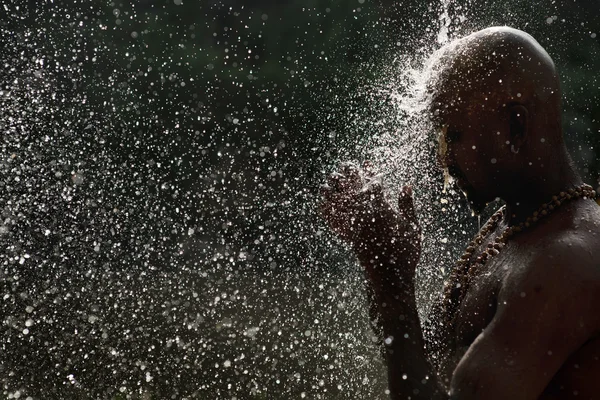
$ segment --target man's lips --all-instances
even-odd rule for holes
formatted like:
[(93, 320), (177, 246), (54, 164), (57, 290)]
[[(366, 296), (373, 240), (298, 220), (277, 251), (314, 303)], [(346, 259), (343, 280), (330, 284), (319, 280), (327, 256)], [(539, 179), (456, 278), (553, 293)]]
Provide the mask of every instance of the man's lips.
[(456, 185), (462, 189), (464, 189), (468, 187), (468, 183), (464, 180), (462, 179), (455, 179), (455, 181)]
[(448, 167), (448, 173), (452, 178), (456, 186), (464, 193), (465, 197), (470, 197), (469, 195), (472, 191), (472, 186), (463, 174), (461, 170), (454, 166), (450, 166), (452, 167)]
[(453, 165), (452, 166), (448, 166), (448, 172), (450, 175), (454, 180), (458, 186), (463, 187), (468, 185), (468, 183), (464, 175), (461, 170), (457, 167)]

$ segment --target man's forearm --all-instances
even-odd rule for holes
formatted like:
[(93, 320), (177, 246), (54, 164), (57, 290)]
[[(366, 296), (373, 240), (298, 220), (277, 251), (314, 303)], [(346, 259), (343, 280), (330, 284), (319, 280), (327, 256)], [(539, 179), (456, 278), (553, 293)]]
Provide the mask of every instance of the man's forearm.
[(402, 266), (394, 265), (397, 261), (394, 257), (386, 257), (385, 252), (377, 257), (359, 256), (360, 261), (367, 271), (372, 290), (372, 306), (378, 315), (378, 325), (382, 328), (384, 337), (385, 354), (388, 366), (389, 385), (392, 399), (445, 399), (447, 396), (425, 354), (423, 335), (417, 311), (414, 292), (414, 284), (411, 276), (403, 276)]

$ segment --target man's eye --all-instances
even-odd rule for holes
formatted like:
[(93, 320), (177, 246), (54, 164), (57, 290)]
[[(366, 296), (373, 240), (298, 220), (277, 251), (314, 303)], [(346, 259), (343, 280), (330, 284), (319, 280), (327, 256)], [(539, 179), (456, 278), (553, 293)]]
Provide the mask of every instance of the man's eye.
[(448, 128), (448, 129), (445, 136), (446, 136), (446, 140), (448, 143), (457, 142), (460, 137), (460, 132), (454, 129), (450, 128)]

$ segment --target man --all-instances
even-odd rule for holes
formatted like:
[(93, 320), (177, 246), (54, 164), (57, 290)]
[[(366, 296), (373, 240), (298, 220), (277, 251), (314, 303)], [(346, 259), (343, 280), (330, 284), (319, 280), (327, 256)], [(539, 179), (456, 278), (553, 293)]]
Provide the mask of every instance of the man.
[(323, 189), (322, 213), (334, 231), (350, 244), (365, 269), (373, 291), (373, 304), (384, 333), (390, 390), (393, 399), (600, 399), (600, 264), (595, 260), (600, 250), (600, 209), (593, 200), (596, 192), (584, 184), (574, 168), (562, 138), (559, 78), (550, 57), (529, 34), (505, 27), (482, 30), (443, 48), (431, 86), (431, 107), (433, 119), (440, 129), (439, 161), (463, 191), (475, 212), (498, 197), (506, 202), (505, 208), (496, 213), (477, 235), (455, 267), (424, 331), (416, 310), (413, 279), (420, 252), (420, 231), (413, 207), (411, 187), (403, 188), (396, 211), (385, 199), (380, 185), (365, 171), (349, 166), (331, 176)]

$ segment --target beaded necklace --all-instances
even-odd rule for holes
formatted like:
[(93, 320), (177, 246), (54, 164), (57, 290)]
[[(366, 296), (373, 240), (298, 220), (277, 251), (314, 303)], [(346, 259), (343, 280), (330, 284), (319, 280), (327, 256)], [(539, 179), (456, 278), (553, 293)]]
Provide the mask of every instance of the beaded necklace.
[(462, 256), (456, 263), (451, 278), (445, 288), (445, 294), (444, 298), (448, 327), (452, 327), (459, 307), (463, 300), (474, 276), (491, 258), (499, 254), (512, 236), (529, 228), (566, 202), (582, 197), (592, 199), (596, 198), (596, 191), (589, 185), (585, 184), (576, 188), (561, 192), (557, 195), (553, 196), (551, 201), (544, 204), (528, 218), (516, 226), (509, 226), (489, 244), (482, 254), (472, 261), (473, 256), (478, 247), (482, 244), (489, 234), (495, 231), (505, 212), (504, 206), (494, 214), (470, 243)]

